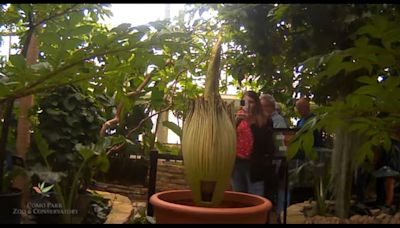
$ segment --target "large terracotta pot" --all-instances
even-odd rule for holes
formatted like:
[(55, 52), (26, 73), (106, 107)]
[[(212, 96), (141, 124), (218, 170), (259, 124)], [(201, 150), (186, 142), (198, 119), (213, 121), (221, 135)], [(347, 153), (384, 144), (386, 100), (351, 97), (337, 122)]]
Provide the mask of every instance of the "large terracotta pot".
[(210, 208), (194, 206), (192, 198), (192, 194), (190, 190), (171, 190), (157, 193), (151, 196), (150, 203), (154, 206), (156, 222), (162, 224), (196, 224), (194, 223), (201, 224), (256, 224), (265, 224), (267, 221), (267, 215), (272, 206), (271, 202), (267, 199), (259, 196), (240, 192), (225, 191), (223, 201), (219, 208)]

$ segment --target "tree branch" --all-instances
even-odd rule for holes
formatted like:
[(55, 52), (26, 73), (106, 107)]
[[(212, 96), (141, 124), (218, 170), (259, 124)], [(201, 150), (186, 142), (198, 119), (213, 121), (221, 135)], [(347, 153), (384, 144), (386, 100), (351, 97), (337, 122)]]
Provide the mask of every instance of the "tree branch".
[(12, 99), (23, 97), (32, 94), (33, 89), (37, 86), (46, 81), (69, 69), (77, 65), (82, 63), (82, 62), (93, 58), (98, 56), (112, 54), (124, 51), (130, 50), (132, 48), (128, 47), (130, 48), (125, 48), (123, 49), (106, 51), (101, 53), (95, 54), (92, 55), (82, 59), (75, 61), (68, 65), (58, 69), (40, 78), (29, 85), (14, 92), (13, 96), (6, 97), (2, 99), (5, 100), (3, 99), (14, 98)]
[(126, 95), (129, 97), (133, 97), (138, 95), (144, 88), (149, 82), (151, 80), (152, 74), (148, 74), (142, 83), (138, 86), (136, 90), (132, 92), (130, 92)]
[[(125, 136), (126, 138), (130, 137), (131, 134), (137, 130), (148, 120), (154, 116), (166, 111), (170, 109), (172, 105), (173, 104), (169, 104), (168, 106), (153, 114), (149, 116), (148, 116), (140, 121), (137, 126), (128, 132)], [(113, 146), (112, 148), (107, 151), (107, 155), (109, 155), (111, 153), (116, 152), (122, 149), (126, 144), (126, 142), (125, 142), (118, 145)]]
[[(154, 116), (159, 114), (168, 110), (172, 107), (172, 100), (171, 103), (166, 107), (158, 112), (155, 113), (141, 120), (136, 127), (129, 131), (126, 135), (127, 138), (134, 132), (140, 128), (144, 123), (146, 121)], [(99, 135), (104, 136), (105, 134), (106, 129), (112, 125), (113, 124), (115, 124), (119, 122), (121, 111), (118, 115), (118, 111), (116, 115), (113, 119), (112, 119), (104, 123), (103, 125)], [(151, 78), (151, 74), (150, 74), (148, 75), (147, 75), (144, 81), (140, 84), (136, 90), (127, 94), (127, 96), (135, 96), (139, 94), (143, 88), (147, 85)], [(107, 155), (121, 150), (126, 144), (126, 142), (113, 146), (112, 148), (107, 151)], [(175, 79), (175, 81), (173, 85), (173, 92), (170, 94), (172, 99), (172, 97), (175, 92), (178, 79), (182, 74), (183, 72), (187, 71), (187, 67), (178, 73)], [(120, 104), (121, 109), (122, 111), (122, 104)], [(167, 97), (164, 98), (167, 100)]]
[(15, 32), (0, 32), (0, 36), (15, 36), (18, 34)]
[[(71, 85), (78, 82), (86, 80), (93, 78), (93, 75), (89, 75), (91, 76), (85, 76), (87, 77), (80, 78), (73, 80), (64, 82), (46, 86), (37, 88), (33, 90), (28, 91), (27, 94), (34, 94), (38, 93), (52, 90), (58, 87), (64, 86), (67, 85)], [(25, 96), (27, 95), (21, 94)], [(100, 77), (99, 75), (96, 76)]]
[(139, 129), (144, 123), (146, 121), (154, 116), (159, 114), (168, 110), (172, 107), (172, 104), (169, 104), (168, 106), (153, 114), (141, 120), (137, 126), (131, 130), (126, 135), (127, 138), (130, 137), (131, 134), (135, 131)]
[(117, 111), (114, 118), (107, 121), (103, 124), (101, 129), (100, 132), (100, 136), (103, 137), (105, 136), (105, 133), (108, 128), (117, 124), (118, 123), (119, 123), (121, 112), (122, 114), (123, 107), (122, 103), (118, 105)]
[[(104, 138), (105, 132), (110, 126), (116, 125), (119, 121), (122, 113), (123, 108), (123, 104), (122, 103), (118, 105), (117, 111), (114, 117), (114, 118), (111, 119), (105, 122), (102, 127), (100, 131), (100, 136)], [(149, 73), (141, 84), (136, 88), (136, 90), (127, 94), (128, 97), (134, 97), (138, 95), (144, 88), (149, 82), (151, 79), (152, 75), (153, 74)]]
[(61, 12), (50, 16), (47, 18), (45, 18), (37, 23), (33, 25), (34, 28), (40, 25), (45, 22), (53, 19), (57, 17), (62, 16), (66, 14), (74, 12), (78, 12), (82, 10), (81, 9), (71, 10), (80, 4), (74, 4), (74, 5), (69, 8), (68, 8)]

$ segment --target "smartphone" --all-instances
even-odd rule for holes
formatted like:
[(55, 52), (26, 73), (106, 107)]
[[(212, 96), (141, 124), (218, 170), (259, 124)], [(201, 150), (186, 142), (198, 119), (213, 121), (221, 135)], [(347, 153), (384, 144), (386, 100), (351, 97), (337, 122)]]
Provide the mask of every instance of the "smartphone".
[(240, 106), (241, 106), (243, 110), (247, 112), (248, 110), (248, 102), (245, 101), (247, 100), (242, 100), (244, 99), (240, 100)]

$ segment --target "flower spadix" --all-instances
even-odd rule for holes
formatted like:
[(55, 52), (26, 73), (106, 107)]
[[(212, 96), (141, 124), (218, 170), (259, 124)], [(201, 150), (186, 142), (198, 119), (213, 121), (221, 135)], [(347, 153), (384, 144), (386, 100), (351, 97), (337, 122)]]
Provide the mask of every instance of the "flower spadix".
[(234, 121), (233, 104), (227, 105), (221, 98), (219, 93), (220, 61), (222, 37), (220, 36), (212, 51), (207, 70), (205, 89), (203, 96), (191, 101), (188, 113), (183, 125), (182, 149), (186, 178), (193, 194), (193, 199), (196, 205), (210, 207), (217, 207), (223, 200), (224, 191), (228, 188), (236, 154), (236, 133)]

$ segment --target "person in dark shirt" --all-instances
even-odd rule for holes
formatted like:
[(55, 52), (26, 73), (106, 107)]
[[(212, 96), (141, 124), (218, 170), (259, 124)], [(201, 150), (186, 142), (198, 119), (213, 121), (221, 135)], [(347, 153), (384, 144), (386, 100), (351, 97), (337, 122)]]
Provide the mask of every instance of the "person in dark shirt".
[[(265, 196), (264, 185), (264, 181), (268, 175), (273, 175), (273, 170), (268, 171), (268, 166), (265, 161), (267, 155), (273, 156), (275, 150), (272, 127), (272, 121), (270, 118), (266, 118), (261, 110), (259, 96), (253, 91), (247, 91), (244, 95), (243, 99), (246, 104), (243, 109), (239, 110), (236, 115), (237, 125), (237, 155), (232, 177), (232, 187), (234, 191), (245, 192), (262, 196)], [(242, 140), (241, 136), (247, 139), (246, 140)], [(250, 132), (251, 134), (245, 133)]]

